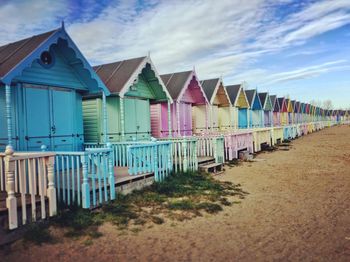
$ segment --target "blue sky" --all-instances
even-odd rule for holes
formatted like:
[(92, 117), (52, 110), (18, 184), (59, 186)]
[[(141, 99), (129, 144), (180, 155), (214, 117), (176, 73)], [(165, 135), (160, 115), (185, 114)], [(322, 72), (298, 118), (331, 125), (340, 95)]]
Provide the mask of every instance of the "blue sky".
[(285, 0), (253, 0), (245, 1), (233, 0), (207, 1), (189, 0), (185, 1), (159, 0), (142, 1), (70, 0), (59, 1), (39, 0), (18, 1), (14, 0), (0, 0), (0, 45), (56, 28), (64, 18), (67, 30), (85, 55), (93, 65), (145, 55), (149, 52), (160, 73), (187, 70), (195, 67), (200, 79), (222, 76), (226, 84), (233, 84), (245, 81), (249, 87), (257, 87), (259, 91), (268, 91), (272, 94), (289, 95), (293, 99), (309, 102), (313, 100), (322, 101), (331, 99), (335, 107), (350, 108), (350, 0), (297, 1)]

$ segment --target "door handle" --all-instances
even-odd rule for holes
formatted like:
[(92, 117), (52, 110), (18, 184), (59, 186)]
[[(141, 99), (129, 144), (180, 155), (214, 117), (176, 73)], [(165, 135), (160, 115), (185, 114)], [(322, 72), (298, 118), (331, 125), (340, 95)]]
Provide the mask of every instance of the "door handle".
[(52, 133), (55, 134), (56, 130), (56, 128), (54, 124), (51, 128)]

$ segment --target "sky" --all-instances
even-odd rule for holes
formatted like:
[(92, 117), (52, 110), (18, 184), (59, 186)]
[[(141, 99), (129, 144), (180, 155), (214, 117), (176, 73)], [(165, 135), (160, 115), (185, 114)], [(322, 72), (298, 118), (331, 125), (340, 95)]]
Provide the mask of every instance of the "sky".
[(280, 0), (183, 0), (153, 0), (145, 1), (123, 0), (118, 1), (94, 0), (55, 0), (0, 0), (0, 45), (15, 41), (59, 27), (63, 19), (67, 31), (92, 65), (112, 62), (146, 55), (149, 53), (160, 74), (195, 69), (200, 79), (222, 77), (226, 85), (245, 82), (246, 86), (281, 96), (288, 95), (293, 99), (305, 102), (332, 100), (335, 108), (350, 108), (350, 0), (308, 0), (302, 1)]

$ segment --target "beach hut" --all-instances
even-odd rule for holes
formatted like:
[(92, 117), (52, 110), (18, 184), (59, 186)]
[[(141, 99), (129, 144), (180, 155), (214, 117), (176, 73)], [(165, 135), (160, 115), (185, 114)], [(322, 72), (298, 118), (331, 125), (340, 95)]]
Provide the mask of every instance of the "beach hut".
[(273, 125), (273, 106), (269, 95), (266, 91), (265, 93), (258, 93), (261, 103), (263, 107), (263, 125), (266, 127), (272, 127)]
[(293, 125), (293, 106), (292, 101), (288, 98), (286, 99), (287, 109), (287, 124), (291, 125), (292, 123)]
[(249, 126), (249, 103), (243, 88), (243, 84), (236, 84), (238, 85), (233, 85), (225, 86), (228, 95), (232, 106), (231, 110), (232, 114), (231, 122), (232, 120), (232, 125), (235, 129), (239, 128), (240, 129), (247, 129)]
[(288, 113), (286, 99), (283, 97), (279, 98), (278, 97), (278, 102), (280, 110), (281, 124), (282, 126), (283, 124), (283, 126), (288, 124)]
[(294, 111), (293, 109), (295, 122), (297, 124), (299, 124), (301, 123), (301, 103), (299, 101), (295, 101), (294, 106)]
[[(163, 103), (167, 112), (168, 104), (172, 101), (166, 88), (157, 72), (153, 63), (150, 57), (146, 56), (95, 66), (94, 69), (108, 88), (111, 96), (106, 98), (108, 122), (107, 133), (104, 135), (104, 127), (99, 124), (104, 117), (102, 105), (103, 101), (103, 97), (90, 95), (84, 96), (83, 106), (84, 124), (84, 130), (87, 142), (99, 143), (105, 140), (112, 142), (149, 140), (151, 136), (151, 103)], [(162, 125), (168, 126), (168, 121), (164, 121), (161, 117), (157, 116), (157, 119), (152, 122), (154, 133), (159, 134), (162, 130)], [(152, 111), (154, 115), (157, 113)], [(106, 135), (107, 139), (103, 136)]]
[(45, 145), (49, 151), (74, 151), (82, 149), (84, 141), (82, 107), (82, 96), (88, 94), (99, 94), (110, 95), (108, 90), (66, 32), (63, 24), (61, 28), (12, 43), (0, 47), (0, 127), (0, 147), (3, 151), (5, 144), (11, 144), (15, 150), (26, 151), (38, 151)]
[(270, 99), (272, 103), (273, 107), (273, 126), (281, 126), (281, 118), (280, 109), (277, 96), (276, 95), (272, 95), (271, 97), (270, 95)]
[[(171, 115), (172, 131), (173, 136), (192, 136), (193, 133), (204, 133), (208, 132), (209, 124), (209, 116), (208, 111), (209, 107), (209, 103), (195, 71), (195, 70), (161, 75), (161, 78), (170, 94), (171, 97), (174, 102), (171, 106), (170, 115)], [(164, 132), (170, 132), (166, 128)]]
[[(231, 129), (232, 125), (231, 106), (230, 100), (227, 93), (223, 83), (222, 79), (218, 78), (206, 80), (201, 81), (201, 85), (204, 91), (209, 102), (209, 131), (214, 132), (219, 130), (223, 131)], [(200, 113), (198, 116), (194, 116), (197, 120), (197, 122), (205, 122), (206, 120), (204, 114)], [(196, 118), (201, 118), (205, 118), (200, 121)], [(196, 114), (198, 111), (196, 109)]]
[(256, 89), (251, 89), (253, 90), (245, 90), (246, 95), (249, 103), (250, 109), (249, 108), (250, 119), (249, 126), (252, 128), (256, 128), (263, 127), (263, 122), (262, 118), (263, 114), (263, 108), (259, 97)]
[(273, 117), (272, 121), (273, 131), (272, 136), (273, 144), (277, 144), (282, 142), (283, 140), (283, 128), (281, 125), (280, 110), (278, 100), (276, 95), (272, 95), (274, 96), (270, 96), (270, 98), (273, 110), (272, 111)]

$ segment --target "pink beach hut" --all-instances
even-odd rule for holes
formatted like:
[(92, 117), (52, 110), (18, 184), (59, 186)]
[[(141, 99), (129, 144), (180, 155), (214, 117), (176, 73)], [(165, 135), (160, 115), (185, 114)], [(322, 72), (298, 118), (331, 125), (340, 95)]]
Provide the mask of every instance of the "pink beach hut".
[[(168, 103), (160, 103), (151, 105), (151, 119), (152, 123), (155, 118), (159, 118), (159, 124), (152, 125), (152, 135), (159, 137), (166, 137), (170, 136), (174, 137), (185, 136), (190, 136), (194, 133), (206, 132), (208, 129), (208, 107), (209, 103), (201, 86), (195, 71), (191, 71), (181, 72), (162, 75), (160, 76), (174, 102), (170, 106), (170, 114), (168, 112)], [(169, 130), (168, 120), (169, 114), (171, 119), (171, 130)], [(202, 116), (192, 119), (193, 112), (195, 110), (196, 116)]]

